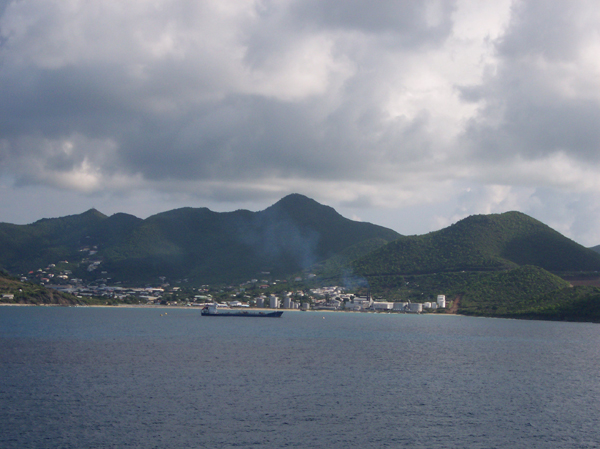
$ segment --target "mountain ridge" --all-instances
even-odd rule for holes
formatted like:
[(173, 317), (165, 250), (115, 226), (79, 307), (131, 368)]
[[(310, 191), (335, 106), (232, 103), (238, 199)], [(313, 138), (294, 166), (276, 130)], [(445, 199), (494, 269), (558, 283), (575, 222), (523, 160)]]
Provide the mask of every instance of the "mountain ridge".
[(582, 246), (566, 237), (539, 221), (520, 212), (513, 211), (500, 214), (478, 215), (470, 216), (444, 229), (419, 236), (403, 236), (359, 260), (354, 263), (354, 270), (366, 276), (373, 274), (422, 274), (440, 272), (465, 271), (490, 271), (514, 268), (524, 265), (535, 265), (553, 272), (578, 271), (600, 271), (600, 254)]
[[(300, 274), (316, 273), (319, 284), (350, 286), (357, 294), (372, 293), (393, 300), (422, 302), (435, 299), (438, 294), (447, 294), (452, 311), (472, 315), (585, 320), (600, 321), (599, 290), (600, 254), (569, 239), (543, 223), (520, 212), (470, 216), (438, 231), (416, 236), (403, 236), (390, 229), (345, 218), (332, 208), (302, 195), (294, 194), (285, 197), (258, 213), (242, 209), (229, 212), (214, 212), (207, 208), (185, 207), (162, 212), (143, 219), (124, 213), (107, 216), (94, 209), (61, 218), (43, 219), (29, 225), (0, 224), (0, 267), (14, 273), (30, 273), (32, 278), (42, 278), (46, 265), (57, 263), (61, 266), (51, 269), (88, 282), (100, 280), (132, 286), (187, 282), (193, 285), (232, 283), (254, 279), (254, 285), (267, 278), (271, 289), (290, 288), (276, 280), (294, 278)], [(30, 296), (36, 301), (49, 302), (58, 301), (52, 294), (32, 289)], [(570, 283), (584, 285), (588, 287), (573, 287)]]
[(0, 223), (0, 265), (13, 273), (24, 273), (64, 259), (80, 262), (76, 276), (86, 279), (96, 276), (95, 270), (114, 280), (138, 282), (155, 282), (160, 277), (175, 279), (188, 279), (200, 283), (225, 282), (257, 277), (260, 272), (269, 271), (275, 276), (285, 276), (308, 268), (314, 263), (324, 260), (361, 241), (376, 238), (390, 241), (400, 236), (397, 232), (374, 224), (349, 220), (331, 208), (302, 195), (292, 193), (264, 210), (256, 212), (241, 210), (229, 212), (214, 212), (207, 208), (185, 207), (159, 213), (143, 219), (124, 213), (115, 214), (109, 217), (94, 209), (62, 218), (43, 219), (30, 225), (15, 225)]

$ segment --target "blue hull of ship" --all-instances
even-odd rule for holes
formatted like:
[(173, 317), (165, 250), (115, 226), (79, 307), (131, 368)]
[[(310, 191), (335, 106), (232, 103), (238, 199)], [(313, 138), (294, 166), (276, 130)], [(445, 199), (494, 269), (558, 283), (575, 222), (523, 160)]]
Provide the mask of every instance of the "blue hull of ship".
[(241, 312), (229, 313), (221, 313), (211, 314), (203, 312), (202, 314), (203, 316), (218, 317), (266, 317), (277, 318), (282, 316), (283, 311), (276, 311), (278, 312), (260, 313)]

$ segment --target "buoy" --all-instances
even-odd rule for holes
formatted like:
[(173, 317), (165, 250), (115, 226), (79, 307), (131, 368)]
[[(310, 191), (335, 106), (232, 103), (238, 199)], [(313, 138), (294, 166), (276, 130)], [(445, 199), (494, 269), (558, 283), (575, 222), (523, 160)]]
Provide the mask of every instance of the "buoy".
[(325, 317), (322, 317), (322, 319), (325, 319)]

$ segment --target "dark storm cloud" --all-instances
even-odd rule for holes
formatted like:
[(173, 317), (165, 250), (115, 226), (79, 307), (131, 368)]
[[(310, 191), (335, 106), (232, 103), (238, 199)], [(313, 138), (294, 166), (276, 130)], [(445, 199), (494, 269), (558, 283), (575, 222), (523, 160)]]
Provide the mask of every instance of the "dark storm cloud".
[(3, 100), (0, 106), (0, 118), (3, 137), (11, 137), (40, 134), (50, 138), (56, 138), (78, 132), (94, 137), (114, 135), (131, 126), (131, 121), (135, 120), (134, 99), (131, 94), (125, 92), (118, 76), (112, 71), (100, 68), (92, 69), (64, 68), (51, 70), (34, 68), (24, 71), (12, 71), (4, 70), (0, 72), (0, 96)]
[(307, 177), (321, 179), (344, 176), (356, 177), (373, 168), (388, 151), (397, 150), (393, 143), (399, 144), (404, 130), (405, 146), (409, 145), (411, 135), (419, 125), (414, 122), (398, 127), (383, 127), (377, 111), (364, 111), (356, 117), (351, 107), (341, 107), (323, 120), (315, 120), (319, 104), (292, 104), (255, 96), (231, 96), (223, 100), (194, 110), (186, 116), (177, 116), (174, 121), (161, 117), (145, 117), (143, 124), (136, 132), (124, 136), (123, 142), (128, 151), (120, 153), (126, 166), (138, 168), (151, 179), (177, 177), (189, 179), (202, 178), (251, 179), (257, 176)]
[[(362, 40), (376, 39), (380, 45), (387, 45), (397, 48), (407, 48), (412, 49), (428, 45), (439, 45), (447, 38), (452, 29), (451, 16), (457, 1), (442, 1), (434, 0), (418, 2), (387, 0), (374, 3), (366, 0), (336, 1), (325, 2), (317, 0), (291, 2), (289, 8), (283, 8), (277, 2), (262, 2), (257, 5), (256, 11), (260, 18), (260, 22), (244, 29), (245, 43), (247, 47), (245, 61), (253, 67), (262, 66), (275, 53), (285, 52), (294, 39), (301, 35), (319, 33), (359, 33)], [(353, 51), (341, 43), (337, 51)]]
[[(582, 4), (589, 3), (581, 0), (569, 1), (536, 1), (519, 1), (514, 3), (511, 23), (507, 32), (498, 44), (498, 50), (501, 56), (508, 59), (517, 59), (525, 57), (542, 57), (549, 60), (573, 60), (580, 48), (580, 41), (591, 30), (583, 24), (580, 17)], [(593, 28), (598, 27), (594, 23)]]
[(586, 18), (585, 2), (517, 2), (513, 9), (511, 25), (496, 47), (500, 63), (495, 74), (486, 77), (481, 85), (460, 87), (463, 100), (482, 103), (482, 113), (470, 122), (466, 135), (480, 157), (486, 159), (511, 159), (516, 155), (532, 160), (563, 152), (576, 159), (594, 163), (600, 163), (600, 101), (597, 80), (595, 85), (581, 69), (582, 50), (600, 29), (597, 21)]
[(418, 46), (429, 43), (438, 44), (446, 38), (450, 32), (452, 27), (451, 14), (455, 7), (456, 1), (401, 2), (392, 0), (379, 1), (375, 4), (367, 0), (358, 0), (325, 2), (317, 0), (295, 2), (292, 11), (298, 22), (305, 26), (315, 26), (327, 29), (340, 29), (348, 31), (358, 31), (373, 35), (393, 36), (393, 40), (396, 40), (410, 47)]
[[(4, 17), (0, 30), (7, 43), (3, 51), (0, 75), (0, 108), (1, 136), (23, 161), (30, 156), (46, 159), (45, 168), (56, 169), (77, 165), (88, 152), (86, 144), (57, 156), (47, 152), (48, 145), (27, 146), (25, 136), (61, 141), (78, 135), (91, 139), (110, 139), (116, 143), (116, 153), (97, 169), (110, 172), (139, 173), (149, 180), (174, 178), (195, 179), (247, 179), (260, 176), (283, 176), (315, 178), (368, 176), (386, 154), (386, 148), (400, 148), (403, 127), (385, 125), (380, 100), (371, 83), (377, 79), (354, 61), (339, 52), (340, 39), (325, 36), (343, 30), (374, 36), (395, 36), (403, 49), (441, 42), (450, 33), (453, 2), (383, 2), (375, 4), (355, 1), (350, 3), (295, 2), (288, 9), (282, 4), (256, 6), (257, 20), (241, 20), (235, 41), (223, 50), (237, 51), (235, 45), (242, 45), (244, 64), (228, 72), (222, 65), (235, 64), (233, 55), (215, 59), (187, 37), (192, 30), (202, 36), (203, 29), (196, 29), (193, 7), (185, 18), (178, 2), (164, 11), (168, 20), (157, 19), (154, 12), (148, 13), (157, 34), (169, 35), (170, 17), (183, 32), (174, 34), (174, 54), (163, 58), (142, 57), (137, 54), (136, 30), (141, 24), (131, 21), (132, 31), (118, 30), (123, 46), (110, 56), (115, 41), (108, 38), (104, 48), (89, 40), (104, 38), (94, 16), (104, 11), (95, 11), (90, 17), (82, 10), (82, 24), (68, 7), (44, 4), (44, 13), (53, 18), (37, 17), (36, 27), (18, 27), (19, 21), (34, 15), (33, 4), (18, 5)], [(306, 73), (305, 86), (278, 84), (277, 78), (285, 77), (285, 58), (312, 38), (313, 33), (326, 34), (305, 51), (319, 52), (319, 40), (332, 47), (321, 55), (326, 64), (350, 63), (347, 75), (326, 69), (321, 77)], [(90, 47), (82, 50), (77, 42), (66, 40), (64, 51), (56, 46), (66, 38), (61, 33), (62, 25), (78, 31)], [(255, 87), (248, 75), (235, 70), (259, 71), (258, 77), (267, 77), (265, 88)], [(42, 38), (48, 39), (48, 52), (38, 53)], [(87, 34), (87, 23), (92, 23), (96, 37)], [(334, 86), (336, 77), (346, 84)], [(127, 18), (119, 17), (117, 22), (128, 23)], [(375, 59), (379, 50), (367, 55)], [(139, 67), (140, 75), (131, 75)]]
[(286, 172), (292, 174), (302, 173), (312, 168), (318, 174), (319, 167), (315, 164), (321, 155), (315, 153), (310, 116), (303, 108), (253, 96), (231, 96), (221, 101), (207, 104), (195, 109), (186, 115), (178, 116), (171, 120), (162, 116), (146, 117), (140, 131), (126, 136), (125, 144), (128, 150), (122, 153), (125, 163), (129, 166), (139, 168), (151, 178), (177, 177), (210, 179), (215, 178), (250, 178), (259, 174), (268, 175), (287, 167)]

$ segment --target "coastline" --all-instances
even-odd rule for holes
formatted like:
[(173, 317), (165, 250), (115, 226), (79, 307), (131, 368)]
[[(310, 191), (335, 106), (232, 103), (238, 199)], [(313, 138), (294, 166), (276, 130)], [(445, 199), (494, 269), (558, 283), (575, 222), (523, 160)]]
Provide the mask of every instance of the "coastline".
[[(66, 307), (89, 308), (125, 308), (164, 309), (187, 309), (192, 310), (196, 309), (200, 311), (203, 307), (199, 306), (188, 306), (168, 305), (128, 304), (108, 305), (104, 304), (84, 305), (54, 304), (31, 304), (9, 303), (0, 303), (0, 307), (4, 306), (9, 307)], [(346, 310), (311, 310), (289, 309), (269, 309), (265, 308), (264, 310), (277, 310), (294, 313), (298, 312), (321, 313), (344, 313), (367, 314), (400, 315), (416, 315), (439, 316), (463, 316), (455, 313), (425, 313), (389, 312), (362, 311)], [(251, 308), (255, 310), (258, 308)]]

